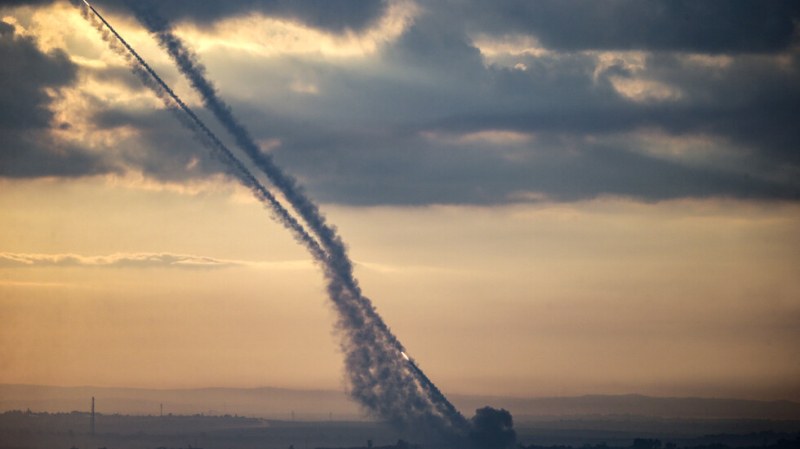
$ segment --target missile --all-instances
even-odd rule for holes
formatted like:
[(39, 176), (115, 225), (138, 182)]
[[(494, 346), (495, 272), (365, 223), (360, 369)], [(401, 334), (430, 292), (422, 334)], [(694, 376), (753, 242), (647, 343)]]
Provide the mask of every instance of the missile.
[(421, 375), (421, 371), (417, 366), (413, 359), (410, 358), (406, 353), (401, 351), (400, 353), (401, 355), (408, 364), (410, 366), (411, 366), (413, 370), (419, 372)]
[(416, 364), (413, 359), (410, 358), (406, 353), (401, 351), (400, 354), (412, 369), (412, 370), (416, 372), (427, 380), (427, 376), (424, 375), (420, 369)]

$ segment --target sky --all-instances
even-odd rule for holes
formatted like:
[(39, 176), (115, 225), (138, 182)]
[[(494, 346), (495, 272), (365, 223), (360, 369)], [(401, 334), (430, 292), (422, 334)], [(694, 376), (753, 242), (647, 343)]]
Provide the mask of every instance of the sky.
[[(193, 1), (153, 2), (197, 54), (222, 97), (274, 161), (298, 179), (346, 241), (364, 291), (425, 372), (446, 393), (527, 396), (634, 394), (800, 400), (800, 15), (797, 2), (387, 0), (383, 1)], [(3, 1), (0, 12), (0, 383), (166, 388), (271, 386), (319, 389), (346, 389), (334, 309), (328, 304), (323, 276), (306, 252), (146, 88), (68, 1)], [(93, 4), (216, 133), (231, 141), (123, 0), (99, 0)]]

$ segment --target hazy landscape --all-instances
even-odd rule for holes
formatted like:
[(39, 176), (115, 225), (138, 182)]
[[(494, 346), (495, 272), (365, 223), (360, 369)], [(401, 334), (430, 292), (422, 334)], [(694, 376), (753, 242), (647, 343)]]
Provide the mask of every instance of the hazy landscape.
[[(0, 411), (25, 410), (54, 412), (89, 411), (92, 396), (96, 398), (96, 411), (106, 414), (156, 415), (162, 413), (179, 415), (234, 415), (281, 420), (295, 419), (299, 421), (313, 421), (334, 419), (338, 421), (363, 421), (365, 416), (356, 404), (343, 391), (301, 390), (271, 388), (141, 389), (82, 387), (54, 387), (27, 385), (0, 385)], [(632, 419), (647, 418), (673, 420), (760, 420), (787, 421), (800, 420), (800, 403), (788, 401), (761, 401), (728, 399), (651, 397), (639, 395), (600, 395), (569, 397), (523, 398), (453, 394), (448, 396), (458, 408), (468, 414), (478, 408), (489, 404), (511, 411), (517, 423), (532, 420), (556, 420), (564, 418), (579, 418), (588, 420), (592, 418), (615, 419), (628, 417)]]
[[(366, 417), (344, 393), (331, 391), (309, 391), (269, 388), (247, 389), (222, 388), (166, 390), (77, 387), (72, 388), (23, 385), (0, 385), (0, 447), (11, 449), (33, 449), (57, 447), (154, 449), (158, 447), (231, 448), (267, 448), (366, 447), (368, 439), (376, 446), (394, 445), (400, 440), (426, 447), (437, 446), (412, 430), (403, 431)], [(615, 447), (632, 447), (637, 439), (674, 443), (679, 447), (699, 447), (714, 444), (736, 447), (776, 446), (780, 440), (795, 441), (800, 437), (800, 404), (787, 401), (760, 401), (690, 398), (659, 398), (636, 395), (535, 398), (482, 397), (452, 395), (452, 400), (464, 413), (487, 404), (508, 409), (514, 416), (518, 445), (546, 447), (564, 445), (576, 447), (605, 444)], [(95, 436), (91, 436), (91, 396), (96, 398)]]
[[(374, 422), (269, 420), (230, 416), (155, 416), (97, 415), (95, 436), (89, 431), (90, 417), (89, 413), (45, 414), (7, 412), (0, 414), (0, 447), (7, 449), (93, 448), (146, 449), (169, 448), (237, 449), (264, 448), (286, 449), (292, 446), (298, 449), (327, 447), (331, 448), (368, 447), (370, 440), (374, 447), (391, 446), (401, 449), (411, 446), (438, 447), (435, 443), (425, 442), (425, 435), (409, 435), (384, 424)], [(653, 445), (642, 445), (642, 441), (658, 442), (666, 448), (670, 442), (681, 448), (770, 448), (793, 449), (800, 441), (800, 424), (762, 422), (759, 427), (751, 423), (734, 421), (655, 420), (630, 418), (584, 420), (568, 418), (556, 421), (520, 423), (517, 427), (519, 445), (525, 447), (610, 447), (654, 449)]]

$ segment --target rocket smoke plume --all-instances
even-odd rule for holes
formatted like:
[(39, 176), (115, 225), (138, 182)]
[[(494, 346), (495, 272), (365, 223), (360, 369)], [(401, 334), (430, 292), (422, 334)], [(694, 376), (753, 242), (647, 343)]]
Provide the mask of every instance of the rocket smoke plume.
[[(405, 356), (404, 349), (376, 312), (370, 301), (362, 295), (352, 272), (352, 264), (346, 254), (344, 246), (334, 229), (326, 223), (318, 208), (303, 192), (294, 179), (280, 170), (267, 155), (262, 154), (249, 134), (232, 115), (230, 108), (217, 97), (214, 88), (205, 78), (192, 53), (165, 27), (152, 27), (160, 41), (203, 97), (206, 105), (235, 138), (237, 144), (267, 176), (293, 207), (319, 241), (315, 240), (259, 182), (199, 118), (174, 93), (141, 57), (124, 40), (93, 7), (84, 1), (84, 15), (92, 21), (95, 16), (102, 23), (95, 23), (111, 46), (125, 54), (134, 71), (165, 103), (172, 110), (180, 115), (182, 123), (195, 133), (246, 187), (272, 210), (277, 219), (309, 250), (316, 261), (321, 264), (328, 283), (328, 292), (340, 316), (339, 326), (343, 334), (342, 347), (345, 353), (352, 396), (371, 412), (396, 424), (420, 426), (439, 431), (442, 436), (455, 437), (464, 435), (468, 425), (463, 417), (414, 363)], [(140, 12), (146, 23), (157, 23), (155, 16)]]
[[(140, 2), (129, 2), (139, 18), (156, 37), (161, 45), (170, 55), (180, 70), (201, 95), (206, 106), (234, 138), (237, 144), (265, 174), (298, 213), (318, 239), (328, 255), (329, 268), (337, 274), (336, 282), (329, 286), (329, 294), (338, 302), (335, 297), (342, 294), (341, 286), (348, 292), (350, 305), (359, 307), (359, 313), (369, 321), (361, 326), (371, 328), (380, 335), (381, 345), (373, 341), (360, 342), (360, 346), (369, 345), (376, 349), (369, 358), (352, 345), (359, 342), (350, 339), (344, 347), (353, 389), (353, 395), (385, 418), (396, 419), (393, 414), (401, 410), (394, 411), (390, 414), (382, 413), (386, 398), (375, 395), (393, 383), (387, 381), (386, 375), (408, 370), (390, 370), (380, 379), (363, 378), (363, 373), (371, 373), (370, 366), (379, 362), (383, 364), (398, 360), (397, 353), (403, 353), (404, 349), (372, 307), (371, 302), (362, 295), (352, 272), (352, 264), (346, 253), (345, 246), (333, 227), (329, 226), (317, 206), (304, 193), (296, 181), (277, 166), (268, 154), (262, 153), (248, 131), (234, 116), (230, 107), (218, 96), (213, 84), (205, 77), (205, 70), (194, 54), (170, 29), (168, 23)], [(402, 387), (415, 387), (405, 394), (415, 393), (417, 382), (430, 403), (435, 407), (434, 413), (449, 421), (445, 424), (453, 428), (464, 427), (465, 421), (458, 411), (452, 406), (423, 372), (414, 366), (410, 373), (417, 381), (410, 384), (402, 379), (395, 389)], [(340, 324), (344, 330), (352, 332), (352, 319), (346, 315)], [(388, 353), (389, 357), (377, 357), (380, 352)], [(388, 390), (383, 396), (396, 393)]]

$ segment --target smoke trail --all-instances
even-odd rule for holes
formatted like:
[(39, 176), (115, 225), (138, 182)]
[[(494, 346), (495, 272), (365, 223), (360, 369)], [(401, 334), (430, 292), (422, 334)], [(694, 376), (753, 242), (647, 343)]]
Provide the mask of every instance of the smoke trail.
[(313, 254), (316, 261), (324, 260), (325, 255), (324, 251), (302, 226), (282, 205), (249, 171), (199, 118), (169, 87), (156, 73), (96, 10), (86, 2), (80, 3), (73, 1), (74, 5), (80, 7), (82, 16), (92, 24), (101, 34), (103, 40), (107, 42), (110, 48), (123, 57), (129, 64), (133, 73), (155, 94), (183, 125), (193, 132), (198, 140), (212, 150), (212, 154), (226, 164), (231, 173), (235, 176), (263, 203), (267, 206), (278, 221), (292, 231), (293, 236)]
[[(396, 354), (405, 350), (376, 312), (370, 301), (362, 295), (357, 282), (352, 273), (352, 263), (347, 255), (345, 246), (333, 227), (328, 224), (316, 205), (306, 195), (294, 179), (276, 166), (269, 155), (262, 153), (248, 131), (234, 116), (229, 106), (218, 97), (215, 87), (205, 76), (205, 68), (198, 62), (196, 57), (170, 29), (169, 23), (139, 2), (129, 2), (137, 17), (156, 37), (163, 48), (167, 50), (179, 69), (202, 96), (204, 104), (225, 127), (234, 138), (237, 144), (266, 175), (283, 194), (317, 237), (329, 256), (332, 268), (349, 291), (353, 300), (357, 301), (362, 310), (358, 313), (369, 320), (368, 327), (377, 327), (383, 343), (376, 347), (392, 348), (390, 360), (385, 360), (373, 351), (368, 358), (364, 353), (364, 343), (353, 342), (360, 350), (345, 347), (346, 359), (354, 389), (353, 395), (372, 410), (377, 410), (382, 417), (392, 419), (395, 412), (382, 411), (381, 396), (373, 393), (383, 386), (395, 384), (382, 377), (379, 382), (369, 377), (365, 378), (358, 373), (369, 372), (369, 366), (397, 362)], [(466, 421), (422, 371), (412, 363), (410, 372), (437, 413), (446, 418), (446, 426), (455, 430), (466, 428)], [(405, 390), (409, 382), (404, 379), (390, 379), (402, 382), (394, 388)], [(364, 342), (370, 347), (375, 347), (376, 341)], [(393, 391), (384, 391), (382, 396), (392, 395)], [(342, 293), (328, 291), (332, 297)], [(408, 372), (408, 366), (401, 370), (392, 372)], [(410, 398), (404, 402), (415, 402), (415, 398)]]
[[(250, 189), (260, 199), (268, 204), (284, 225), (288, 227), (311, 252), (315, 260), (322, 263), (327, 278), (336, 280), (336, 274), (332, 272), (327, 261), (327, 255), (294, 219), (236, 158), (214, 134), (168, 86), (157, 74), (99, 13), (95, 8), (85, 2), (77, 5), (81, 7), (82, 15), (100, 31), (103, 38), (113, 50), (121, 55), (129, 62), (133, 71), (164, 103), (196, 137), (226, 163), (237, 178)], [(358, 354), (354, 354), (346, 360), (349, 368), (374, 365), (376, 360), (385, 359), (385, 354), (376, 349), (384, 344), (382, 335), (376, 335), (373, 331), (374, 327), (368, 324), (369, 319), (346, 292), (341, 289), (340, 282), (329, 282), (329, 294), (334, 301), (343, 319), (342, 328), (347, 330), (349, 340), (356, 343), (361, 349)], [(359, 398), (373, 410), (378, 410), (381, 416), (400, 415), (397, 411), (386, 410), (387, 404), (396, 404), (398, 401), (383, 401), (368, 392), (374, 391), (359, 387)], [(383, 377), (383, 382), (373, 381), (373, 385), (384, 383), (392, 373), (401, 372), (403, 367), (395, 367), (379, 374)], [(388, 365), (385, 360), (377, 363), (382, 366)], [(359, 382), (358, 386), (364, 386), (366, 382)], [(415, 420), (410, 418), (406, 424)], [(348, 372), (356, 372), (354, 368)]]
[[(342, 344), (353, 388), (352, 395), (368, 408), (380, 416), (400, 424), (424, 424), (449, 434), (464, 432), (465, 420), (421, 371), (415, 365), (403, 362), (398, 355), (404, 349), (377, 314), (368, 299), (363, 297), (352, 274), (352, 266), (344, 250), (344, 246), (332, 227), (328, 226), (316, 207), (301, 191), (294, 180), (284, 174), (272, 163), (271, 168), (276, 171), (277, 185), (303, 217), (323, 244), (324, 250), (309, 235), (191, 110), (174, 93), (154, 71), (93, 7), (87, 3), (83, 15), (92, 20), (112, 47), (124, 55), (142, 81), (156, 93), (173, 112), (177, 112), (182, 122), (200, 138), (260, 200), (269, 206), (277, 217), (310, 251), (316, 260), (322, 264), (328, 281), (328, 292), (340, 313), (340, 327), (346, 334), (347, 342)], [(257, 157), (261, 154), (244, 129), (238, 126), (246, 134), (237, 136), (237, 143), (249, 141), (251, 146), (249, 154), (267, 174), (272, 160)], [(217, 100), (216, 104), (226, 110), (231, 123), (236, 124), (226, 105)]]
[[(180, 70), (189, 80), (192, 85), (201, 95), (205, 105), (225, 127), (234, 138), (237, 144), (268, 177), (283, 194), (317, 237), (328, 254), (332, 267), (352, 294), (353, 299), (361, 303), (362, 310), (373, 326), (380, 328), (384, 340), (399, 353), (405, 350), (375, 311), (369, 300), (362, 295), (352, 272), (352, 264), (346, 253), (345, 246), (333, 227), (328, 224), (316, 205), (304, 193), (302, 189), (292, 177), (276, 166), (269, 155), (262, 153), (248, 131), (234, 116), (229, 106), (219, 98), (213, 85), (205, 76), (205, 68), (200, 64), (192, 51), (185, 46), (181, 40), (170, 31), (169, 24), (149, 9), (137, 2), (131, 4), (137, 16), (157, 38), (162, 47), (166, 49)], [(463, 426), (464, 419), (435, 386), (416, 366), (411, 365), (415, 368), (411, 371), (439, 412), (447, 416), (454, 427)], [(352, 357), (348, 357), (348, 362), (357, 363)], [(366, 393), (355, 391), (356, 396)], [(376, 388), (370, 385), (367, 391)]]
[(141, 2), (129, 2), (137, 17), (156, 37), (162, 47), (166, 49), (180, 70), (189, 80), (191, 84), (201, 96), (205, 105), (233, 137), (236, 143), (266, 175), (303, 219), (328, 253), (336, 270), (350, 289), (360, 297), (360, 290), (357, 282), (352, 273), (352, 263), (347, 255), (345, 246), (334, 227), (328, 224), (316, 204), (310, 200), (296, 180), (277, 166), (270, 155), (262, 152), (246, 128), (235, 118), (230, 107), (217, 95), (215, 87), (205, 76), (205, 68), (200, 64), (192, 51), (185, 46), (181, 40), (170, 31), (169, 24)]

